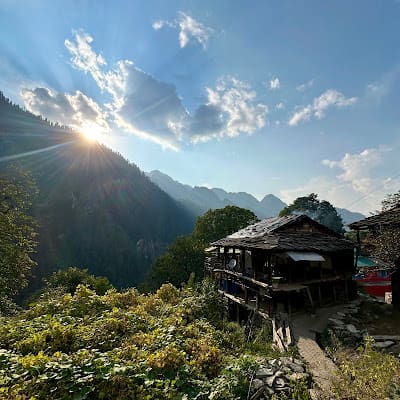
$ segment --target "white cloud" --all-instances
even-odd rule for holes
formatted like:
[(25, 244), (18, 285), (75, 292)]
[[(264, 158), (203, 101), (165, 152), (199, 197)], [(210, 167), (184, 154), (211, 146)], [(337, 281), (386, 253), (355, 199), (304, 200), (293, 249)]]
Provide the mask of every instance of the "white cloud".
[(313, 79), (310, 80), (299, 85), (296, 88), (297, 91), (301, 91), (301, 92), (305, 91), (313, 86), (315, 80)]
[(89, 72), (97, 82), (103, 86), (102, 72), (101, 71), (102, 66), (106, 65), (106, 61), (101, 54), (97, 55), (90, 46), (94, 39), (88, 34), (82, 31), (74, 31), (75, 42), (71, 42), (70, 40), (66, 39), (64, 43), (71, 55), (71, 62), (74, 67), (87, 73)]
[(95, 101), (78, 90), (73, 95), (60, 93), (45, 87), (38, 87), (34, 89), (23, 88), (20, 94), (24, 102), (25, 107), (31, 112), (38, 115), (42, 115), (52, 121), (56, 121), (62, 124), (68, 125), (79, 130), (89, 125), (94, 126), (103, 133), (109, 132), (110, 128), (107, 119), (107, 115)]
[(220, 80), (215, 89), (207, 88), (208, 98), (207, 106), (211, 106), (219, 110), (223, 116), (224, 126), (218, 133), (219, 137), (225, 135), (232, 137), (238, 136), (241, 132), (251, 134), (256, 130), (265, 126), (265, 119), (268, 112), (267, 106), (261, 103), (255, 103), (256, 93), (248, 84), (235, 78), (232, 77)]
[(176, 28), (176, 22), (172, 22), (164, 20), (159, 20), (157, 21), (156, 21), (152, 24), (152, 28), (155, 30), (159, 30), (163, 28), (165, 26), (172, 28)]
[(275, 107), (277, 110), (281, 110), (285, 109), (285, 104), (282, 102), (280, 102), (276, 104)]
[(354, 154), (346, 153), (343, 158), (337, 161), (327, 160), (323, 160), (322, 163), (330, 168), (337, 168), (343, 172), (337, 176), (338, 179), (344, 182), (350, 183), (354, 190), (365, 194), (373, 190), (375, 182), (370, 173), (383, 163), (383, 154), (392, 150), (384, 146), (379, 148), (370, 148)]
[(179, 38), (181, 48), (185, 47), (191, 40), (197, 41), (200, 44), (205, 48), (209, 39), (210, 34), (212, 33), (212, 29), (205, 26), (188, 15), (180, 11), (179, 16), (179, 25), (180, 29)]
[(276, 77), (276, 78), (270, 80), (269, 83), (269, 88), (272, 90), (276, 90), (280, 88), (280, 82), (279, 78)]
[(329, 89), (323, 93), (318, 97), (314, 98), (312, 104), (307, 105), (303, 107), (298, 108), (293, 113), (288, 122), (289, 126), (294, 126), (298, 125), (301, 121), (305, 121), (309, 120), (313, 117), (320, 119), (324, 117), (328, 109), (332, 107), (339, 108), (343, 108), (352, 105), (357, 101), (357, 97), (346, 98), (342, 93), (334, 89)]
[(322, 164), (331, 169), (337, 169), (340, 173), (334, 177), (323, 175), (313, 178), (303, 185), (281, 191), (282, 199), (287, 202), (291, 202), (299, 196), (307, 195), (312, 192), (318, 193), (322, 199), (326, 199), (336, 206), (362, 212), (366, 215), (380, 208), (380, 204), (384, 197), (389, 193), (396, 193), (400, 188), (400, 180), (396, 175), (398, 171), (397, 167), (398, 163), (397, 158), (398, 148), (390, 148), (386, 146), (382, 146), (377, 148), (372, 148), (366, 149), (357, 153), (346, 153), (340, 160), (323, 160)]
[[(93, 40), (87, 33), (74, 31), (74, 40), (66, 40), (65, 44), (71, 55), (71, 63), (75, 68), (91, 75), (101, 90), (111, 95), (112, 101), (105, 105), (109, 116), (118, 127), (136, 135), (156, 142), (165, 147), (177, 149), (181, 142), (199, 142), (209, 140), (216, 137), (235, 137), (242, 133), (251, 134), (256, 130), (264, 126), (268, 110), (266, 105), (256, 102), (256, 93), (247, 83), (231, 77), (219, 80), (215, 88), (206, 87), (206, 102), (199, 105), (193, 113), (189, 113), (183, 105), (174, 85), (160, 81), (138, 68), (132, 61), (126, 60), (119, 61), (114, 67), (108, 67), (107, 63), (103, 56), (98, 56), (91, 46)], [(163, 26), (160, 21), (156, 26)]]
[(398, 65), (384, 74), (377, 80), (371, 83), (366, 86), (365, 94), (367, 99), (376, 101), (379, 105), (382, 100), (397, 88), (400, 76), (400, 66)]
[(181, 11), (178, 14), (178, 18), (172, 21), (162, 20), (155, 21), (152, 25), (153, 29), (158, 30), (162, 29), (164, 27), (174, 28), (179, 29), (179, 39), (180, 47), (183, 48), (187, 46), (191, 42), (196, 42), (201, 45), (204, 49), (207, 47), (208, 41), (214, 30), (204, 25), (189, 15)]

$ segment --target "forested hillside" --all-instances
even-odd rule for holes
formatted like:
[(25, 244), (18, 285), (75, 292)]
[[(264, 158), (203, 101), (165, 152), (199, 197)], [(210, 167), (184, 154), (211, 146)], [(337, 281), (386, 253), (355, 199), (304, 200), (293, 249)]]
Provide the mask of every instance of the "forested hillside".
[(71, 130), (38, 117), (12, 104), (0, 93), (0, 170), (4, 172), (11, 162), (31, 172), (39, 190), (39, 194), (32, 211), (39, 224), (38, 251), (34, 258), (39, 263), (34, 272), (33, 287), (51, 272), (72, 265), (88, 268), (90, 272), (106, 276), (117, 286), (137, 285), (146, 273), (153, 260), (179, 235), (187, 233), (193, 228), (193, 217), (145, 176), (138, 167), (103, 145), (88, 142)]

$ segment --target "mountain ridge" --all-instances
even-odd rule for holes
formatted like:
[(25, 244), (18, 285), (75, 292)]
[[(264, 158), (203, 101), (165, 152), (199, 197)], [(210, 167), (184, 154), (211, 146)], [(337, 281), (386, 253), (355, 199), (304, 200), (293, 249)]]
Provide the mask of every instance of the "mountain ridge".
[[(202, 186), (191, 186), (175, 180), (168, 175), (158, 170), (154, 170), (146, 173), (149, 178), (163, 190), (176, 200), (182, 203), (192, 212), (197, 216), (202, 214), (209, 209), (221, 208), (227, 205), (233, 205), (251, 210), (261, 219), (273, 216), (277, 216), (282, 209), (288, 205), (273, 194), (266, 194), (261, 201), (249, 193), (243, 191), (237, 192), (228, 192), (221, 188), (209, 188)], [(338, 207), (336, 209), (343, 220), (344, 224), (348, 224), (366, 217), (363, 214)], [(216, 202), (212, 194), (216, 195), (220, 202)], [(207, 196), (214, 201), (206, 203)], [(201, 200), (197, 194), (202, 193)]]

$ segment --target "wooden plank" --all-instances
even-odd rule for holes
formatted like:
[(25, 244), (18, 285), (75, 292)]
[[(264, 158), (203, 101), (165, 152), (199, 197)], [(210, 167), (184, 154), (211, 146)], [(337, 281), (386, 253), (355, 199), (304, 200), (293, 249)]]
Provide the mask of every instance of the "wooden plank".
[(289, 346), (293, 343), (292, 338), (291, 332), (290, 325), (287, 319), (285, 322), (285, 330), (286, 342), (287, 346)]
[(280, 323), (276, 333), (277, 333), (277, 335), (281, 342), (284, 349), (285, 349), (284, 341), (283, 330), (282, 324)]
[(242, 279), (246, 281), (250, 282), (256, 285), (266, 289), (270, 289), (272, 286), (266, 283), (261, 282), (252, 278), (246, 276), (242, 274), (224, 269), (214, 269), (214, 272), (222, 272), (227, 274), (228, 275), (234, 276), (238, 278), (238, 279)]
[(277, 335), (276, 322), (275, 318), (272, 319), (273, 335), (273, 343), (277, 346), (280, 351), (284, 351), (284, 348), (281, 340), (278, 334)]

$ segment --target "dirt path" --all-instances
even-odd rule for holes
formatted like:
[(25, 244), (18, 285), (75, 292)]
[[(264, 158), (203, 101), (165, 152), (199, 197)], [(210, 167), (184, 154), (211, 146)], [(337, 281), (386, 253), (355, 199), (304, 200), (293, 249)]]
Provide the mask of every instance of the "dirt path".
[(332, 361), (328, 358), (323, 350), (319, 346), (316, 341), (316, 336), (315, 332), (320, 332), (327, 326), (328, 318), (332, 317), (337, 311), (343, 310), (343, 305), (323, 308), (317, 310), (314, 318), (309, 315), (300, 315), (292, 317), (292, 323), (294, 335), (298, 348), (300, 354), (307, 363), (317, 385), (324, 392), (329, 392), (331, 376), (335, 373), (336, 367)]

